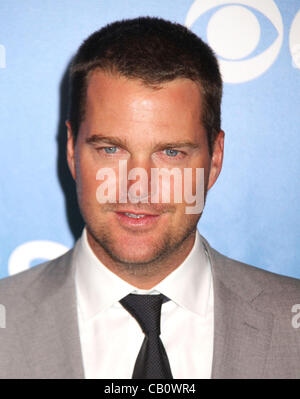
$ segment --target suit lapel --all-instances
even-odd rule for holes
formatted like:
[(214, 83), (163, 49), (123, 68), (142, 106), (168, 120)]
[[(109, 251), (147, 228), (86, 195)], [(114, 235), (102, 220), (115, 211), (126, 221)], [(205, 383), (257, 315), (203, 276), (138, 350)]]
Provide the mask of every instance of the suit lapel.
[(225, 286), (220, 282), (216, 282), (215, 308), (215, 321), (214, 350), (212, 374), (212, 378), (262, 378), (270, 343), (273, 324), (273, 318), (272, 314), (258, 311), (235, 295)]
[(28, 375), (32, 378), (84, 378), (82, 359), (77, 317), (77, 306), (75, 289), (74, 272), (72, 265), (72, 251), (70, 251), (60, 258), (51, 262), (42, 272), (37, 280), (26, 290), (24, 297), (27, 303), (25, 312), (18, 316), (15, 321), (16, 326), (28, 366)]
[(254, 307), (253, 301), (262, 293), (262, 288), (246, 275), (246, 267), (227, 258), (211, 248), (205, 239), (203, 239), (212, 266), (214, 293), (214, 344), (212, 374), (212, 378), (262, 378), (270, 345), (273, 326), (273, 314), (264, 312)]

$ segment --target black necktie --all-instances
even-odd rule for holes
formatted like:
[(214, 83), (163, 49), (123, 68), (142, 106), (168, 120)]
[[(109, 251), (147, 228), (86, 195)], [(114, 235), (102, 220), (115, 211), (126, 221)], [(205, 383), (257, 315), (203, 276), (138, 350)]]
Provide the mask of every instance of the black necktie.
[(163, 294), (155, 295), (130, 294), (120, 301), (123, 306), (137, 321), (145, 334), (145, 337), (138, 355), (135, 365), (132, 377), (134, 379), (173, 379), (167, 355), (160, 337), (160, 321), (161, 307), (162, 303), (169, 300)]

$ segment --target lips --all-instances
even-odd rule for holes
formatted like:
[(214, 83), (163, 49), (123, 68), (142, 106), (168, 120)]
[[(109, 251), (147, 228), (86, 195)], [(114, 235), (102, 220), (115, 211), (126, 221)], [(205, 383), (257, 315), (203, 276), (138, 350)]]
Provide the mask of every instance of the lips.
[(126, 213), (122, 213), (125, 215), (132, 218), (140, 218), (148, 216), (145, 214), (136, 214), (125, 212)]
[(160, 215), (161, 214), (156, 214), (150, 213), (147, 211), (139, 210), (139, 212), (131, 210), (123, 210), (116, 212), (117, 217), (120, 223), (127, 226), (148, 226), (154, 223), (159, 219)]
[(120, 210), (116, 212), (124, 214), (137, 216), (141, 215), (148, 216), (157, 216), (160, 214), (158, 213), (150, 212), (147, 210), (140, 210), (138, 211), (134, 210), (127, 209), (123, 210)]

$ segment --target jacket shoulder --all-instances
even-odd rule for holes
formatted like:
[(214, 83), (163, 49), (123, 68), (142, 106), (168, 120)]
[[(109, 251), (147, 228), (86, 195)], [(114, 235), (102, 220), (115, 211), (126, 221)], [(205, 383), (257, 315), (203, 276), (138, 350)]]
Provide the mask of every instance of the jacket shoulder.
[(51, 276), (58, 276), (66, 273), (66, 266), (70, 265), (70, 262), (73, 250), (72, 249), (67, 252), (59, 257), (49, 261), (44, 262), (29, 269), (16, 274), (11, 276), (6, 277), (0, 280), (0, 302), (4, 300), (7, 302), (10, 298), (15, 302), (17, 297), (33, 284), (40, 281), (51, 278)]
[(261, 300), (263, 296), (276, 303), (279, 302), (285, 302), (285, 298), (290, 303), (300, 303), (300, 280), (296, 278), (282, 275), (236, 260), (224, 255), (212, 248), (206, 240), (202, 237), (204, 246), (207, 252), (211, 262), (214, 280), (219, 282), (237, 294), (250, 302), (259, 297)]
[(215, 257), (218, 257), (224, 265), (227, 271), (231, 271), (233, 276), (237, 275), (238, 277), (241, 276), (248, 281), (250, 279), (257, 284), (264, 287), (266, 291), (283, 290), (287, 289), (289, 290), (300, 289), (300, 280), (297, 278), (279, 274), (265, 269), (236, 260), (221, 254), (214, 249)]

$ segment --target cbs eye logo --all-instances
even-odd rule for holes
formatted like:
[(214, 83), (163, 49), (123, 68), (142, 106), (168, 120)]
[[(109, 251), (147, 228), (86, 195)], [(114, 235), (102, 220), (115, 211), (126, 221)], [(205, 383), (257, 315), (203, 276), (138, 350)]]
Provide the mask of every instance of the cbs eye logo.
[(4, 45), (0, 44), (0, 68), (4, 69), (6, 66), (6, 60), (5, 49)]
[(294, 68), (296, 68), (300, 69), (300, 10), (299, 10), (294, 19), (291, 26), (289, 37), (289, 45), (292, 58), (292, 64)]
[[(47, 261), (47, 260), (51, 260), (62, 255), (68, 251), (68, 248), (61, 244), (56, 242), (43, 240), (38, 240), (36, 241), (32, 241), (26, 242), (17, 247), (11, 254), (8, 261), (8, 274), (13, 275), (26, 270), (36, 264)], [(1, 326), (1, 316), (0, 318), (0, 328)]]
[[(278, 8), (273, 0), (241, 0), (237, 1), (227, 0), (195, 0), (187, 14), (185, 23), (188, 28), (192, 28), (193, 24), (197, 21), (199, 17), (214, 8), (219, 7), (209, 20), (206, 31), (208, 43), (214, 50), (219, 57), (219, 62), (220, 68), (224, 82), (231, 83), (242, 83), (256, 78), (264, 73), (275, 61), (279, 53), (283, 39), (283, 24), (281, 15)], [(260, 42), (261, 34), (260, 24), (257, 18), (250, 8), (258, 11), (268, 18), (275, 28), (277, 32), (277, 37), (269, 47), (262, 52), (249, 58), (255, 50)]]

